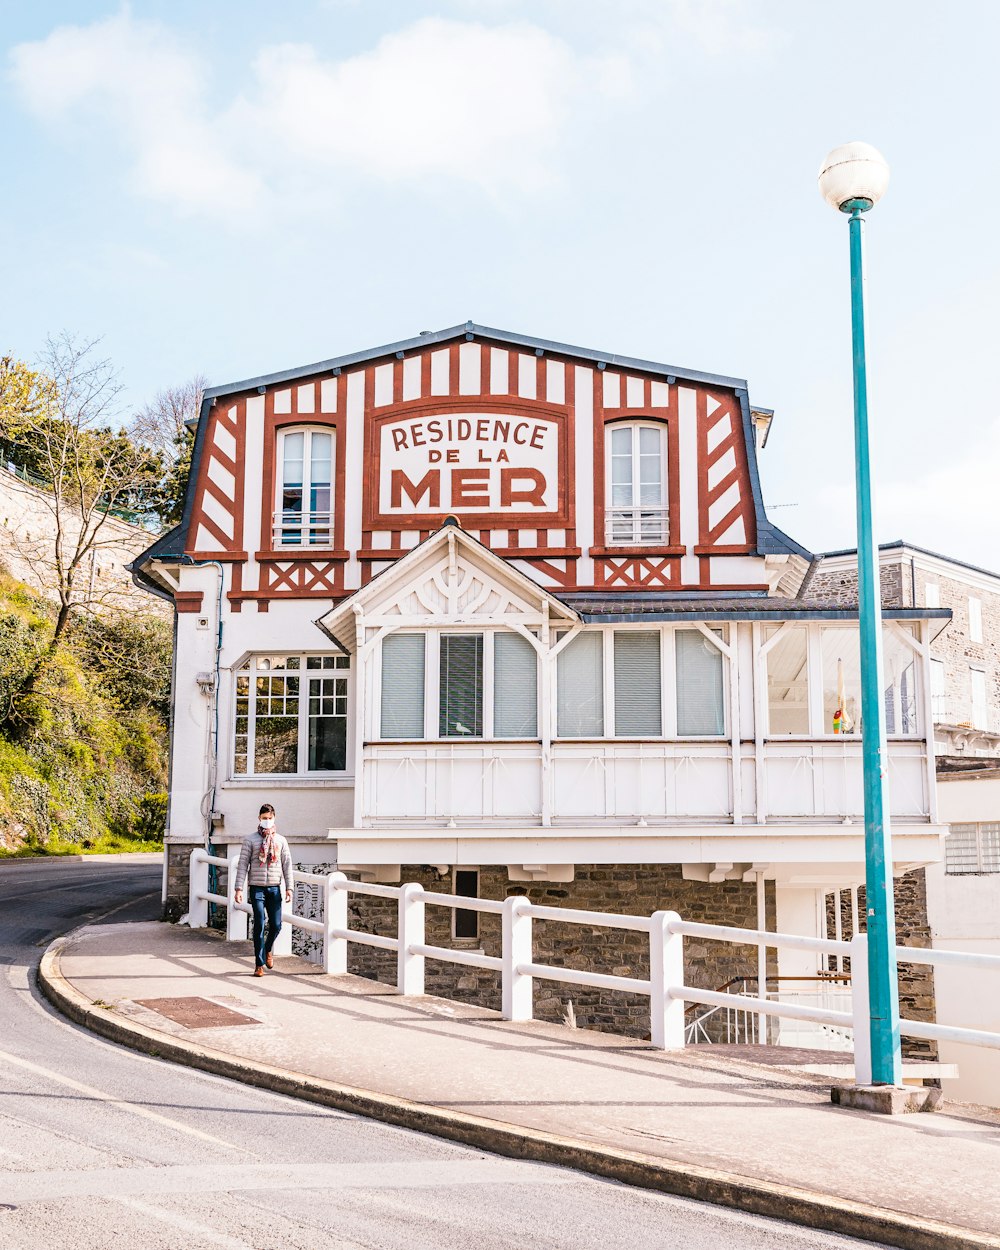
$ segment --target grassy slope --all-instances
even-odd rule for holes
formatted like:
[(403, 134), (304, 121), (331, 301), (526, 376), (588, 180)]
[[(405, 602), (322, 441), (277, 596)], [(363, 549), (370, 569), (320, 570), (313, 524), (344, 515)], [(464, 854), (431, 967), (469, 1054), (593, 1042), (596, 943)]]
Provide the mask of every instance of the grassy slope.
[[(23, 585), (0, 572), (0, 773), (0, 855), (158, 849), (162, 845), (165, 805), (167, 730), (166, 718), (169, 693), (170, 630), (163, 621), (124, 615), (80, 618), (73, 626), (65, 643), (53, 654), (47, 653), (53, 630), (54, 608)], [(24, 679), (41, 657), (42, 663), (33, 693), (18, 694)]]

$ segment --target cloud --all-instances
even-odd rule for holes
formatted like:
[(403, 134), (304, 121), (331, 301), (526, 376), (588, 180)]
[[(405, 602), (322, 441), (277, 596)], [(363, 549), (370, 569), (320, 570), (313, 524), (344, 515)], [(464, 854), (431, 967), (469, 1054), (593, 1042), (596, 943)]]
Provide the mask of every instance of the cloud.
[(296, 155), (315, 161), (344, 162), (388, 182), (440, 174), (491, 189), (536, 186), (547, 179), (546, 165), (588, 87), (609, 96), (624, 86), (607, 62), (584, 62), (563, 41), (528, 23), (493, 27), (431, 18), (384, 37), (372, 51), (340, 62), (324, 61), (311, 46), (289, 45), (264, 50), (256, 60), (257, 96), (240, 110), (250, 125), (270, 130), (276, 142), (290, 145)]
[(10, 78), (27, 108), (44, 122), (64, 129), (73, 140), (87, 137), (99, 125), (131, 159), (129, 178), (136, 191), (190, 210), (217, 197), (254, 196), (262, 190), (258, 176), (230, 156), (204, 106), (206, 68), (161, 23), (134, 20), (126, 13), (85, 27), (69, 26), (56, 29), (45, 40), (15, 46), (10, 57)]
[(359, 176), (394, 183), (443, 179), (497, 194), (538, 189), (552, 180), (561, 144), (578, 113), (629, 93), (628, 65), (619, 58), (581, 56), (560, 38), (526, 21), (493, 26), (428, 17), (383, 37), (371, 50), (339, 60), (326, 58), (312, 45), (286, 44), (261, 48), (244, 79), (247, 85), (238, 96), (211, 107), (207, 65), (160, 23), (135, 19), (127, 12), (92, 25), (59, 27), (43, 40), (12, 49), (10, 76), (27, 110), (52, 127), (102, 127), (127, 158), (131, 185), (140, 193), (183, 210), (230, 213), (253, 204), (258, 210), (303, 186), (339, 187)]

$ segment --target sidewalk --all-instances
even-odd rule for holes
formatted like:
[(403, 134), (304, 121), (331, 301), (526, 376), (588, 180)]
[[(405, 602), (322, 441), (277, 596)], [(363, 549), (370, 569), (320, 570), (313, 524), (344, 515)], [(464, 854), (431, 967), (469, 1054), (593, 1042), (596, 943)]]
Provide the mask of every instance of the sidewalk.
[(401, 998), (390, 987), (353, 977), (330, 978), (297, 956), (276, 959), (274, 972), (255, 980), (249, 943), (226, 943), (214, 933), (150, 922), (88, 926), (49, 947), (39, 973), (45, 992), (69, 1016), (119, 1042), (228, 1075), (519, 1157), (547, 1159), (624, 1180), (905, 1247), (1000, 1247), (1000, 1113), (952, 1107), (937, 1113), (887, 1117), (837, 1109), (830, 1102), (830, 1080), (804, 1071), (805, 1061), (832, 1057), (770, 1048), (691, 1047), (679, 1054), (659, 1052), (633, 1039), (539, 1023), (513, 1025), (490, 1011), (436, 998)]

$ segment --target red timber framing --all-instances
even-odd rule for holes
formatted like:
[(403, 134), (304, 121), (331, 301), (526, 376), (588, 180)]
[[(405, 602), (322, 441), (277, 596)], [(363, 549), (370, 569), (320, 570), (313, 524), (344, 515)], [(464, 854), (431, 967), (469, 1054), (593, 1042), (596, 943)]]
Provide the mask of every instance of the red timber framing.
[[(575, 542), (572, 470), (575, 453), (575, 376), (573, 359), (517, 352), (508, 345), (477, 339), (479, 384), (471, 389), (462, 388), (461, 342), (419, 353), (419, 398), (404, 399), (404, 360), (393, 358), (383, 363), (392, 369), (392, 404), (376, 405), (375, 369), (366, 370), (364, 393), (364, 444), (363, 545), (357, 556), (362, 563), (362, 584), (371, 580), (372, 568), (405, 552), (404, 536), (419, 534), (420, 542), (439, 528), (449, 511), (429, 510), (406, 515), (381, 510), (383, 427), (413, 416), (456, 417), (469, 413), (515, 422), (520, 418), (540, 418), (552, 423), (559, 432), (557, 501), (554, 509), (520, 513), (487, 509), (464, 511), (459, 518), (463, 526), (501, 557), (521, 559), (565, 588), (576, 585), (575, 560), (581, 553)], [(534, 395), (549, 396), (549, 368), (562, 372), (562, 403), (520, 395), (517, 378), (523, 356), (534, 370)], [(447, 350), (448, 392), (436, 394), (432, 376), (432, 355)], [(499, 387), (491, 369), (492, 350), (505, 352), (505, 385)], [(488, 474), (486, 468), (462, 471), (468, 489), (473, 493)], [(388, 534), (388, 546), (376, 547), (373, 542), (374, 533)], [(551, 530), (561, 535), (561, 541), (550, 542)], [(501, 542), (493, 541), (495, 534), (504, 536)], [(558, 559), (564, 567), (550, 563)]]
[[(312, 376), (285, 377), (214, 400), (208, 415), (185, 553), (198, 560), (219, 560), (233, 565), (228, 599), (235, 612), (250, 601), (262, 612), (276, 599), (341, 599), (439, 528), (460, 496), (454, 512), (462, 526), (490, 549), (555, 591), (733, 589), (712, 582), (712, 556), (752, 556), (757, 549), (756, 517), (739, 391), (641, 368), (641, 362), (601, 361), (484, 335), (457, 333), (453, 339), (399, 345), (405, 349), (331, 367)], [(606, 452), (609, 429), (619, 422), (649, 422), (666, 431), (667, 540), (654, 544), (608, 544), (606, 521)], [(292, 427), (317, 427), (333, 433), (332, 546), (284, 547), (275, 543), (279, 435)], [(462, 420), (481, 431), (460, 447), (449, 425), (447, 463), (422, 444), (397, 442), (396, 429), (414, 432), (422, 422)], [(495, 426), (531, 420), (546, 433), (535, 461), (522, 445), (504, 468)], [(585, 491), (594, 493), (585, 526), (593, 535), (592, 545), (581, 551), (579, 507)], [(254, 426), (257, 464), (247, 464), (247, 404), (260, 425)], [(259, 487), (261, 510), (245, 511), (245, 497), (255, 498)], [(590, 454), (576, 447), (581, 428), (590, 445)], [(536, 503), (528, 496), (533, 471), (538, 482)], [(594, 574), (580, 581), (581, 556)], [(585, 464), (588, 481), (575, 481), (578, 464)], [(252, 511), (252, 533), (243, 533)]]
[[(594, 520), (595, 544), (590, 550), (594, 557), (595, 586), (625, 589), (678, 589), (680, 585), (680, 558), (686, 549), (680, 544), (680, 452), (677, 416), (677, 383), (660, 383), (665, 389), (666, 402), (654, 406), (652, 400), (653, 379), (629, 373), (595, 371), (593, 441), (594, 477)], [(648, 545), (606, 545), (606, 451), (609, 427), (616, 422), (653, 422), (666, 429), (668, 526), (666, 545)], [(641, 386), (641, 394), (629, 396), (627, 388)]]

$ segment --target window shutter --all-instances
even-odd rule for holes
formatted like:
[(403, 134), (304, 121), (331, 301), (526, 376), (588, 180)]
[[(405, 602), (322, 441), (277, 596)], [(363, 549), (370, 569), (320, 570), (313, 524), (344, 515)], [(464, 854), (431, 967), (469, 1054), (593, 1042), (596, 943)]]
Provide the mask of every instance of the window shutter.
[(603, 659), (602, 636), (599, 632), (582, 632), (558, 655), (557, 686), (557, 735), (563, 737), (599, 737), (603, 735)]
[(424, 634), (391, 634), (382, 640), (381, 737), (386, 738), (424, 738), (424, 692), (425, 638)]
[(535, 649), (525, 638), (516, 633), (497, 633), (494, 637), (494, 737), (537, 737), (537, 662)]
[(675, 635), (676, 652), (677, 702), (677, 731), (679, 736), (723, 735), (724, 731), (723, 671), (722, 654), (699, 630), (678, 630)]
[(443, 737), (482, 737), (483, 669), (483, 635), (446, 635), (440, 638), (440, 683), (439, 734)]
[(662, 733), (661, 694), (660, 634), (656, 631), (623, 631), (614, 633), (614, 678), (615, 736), (658, 736)]

